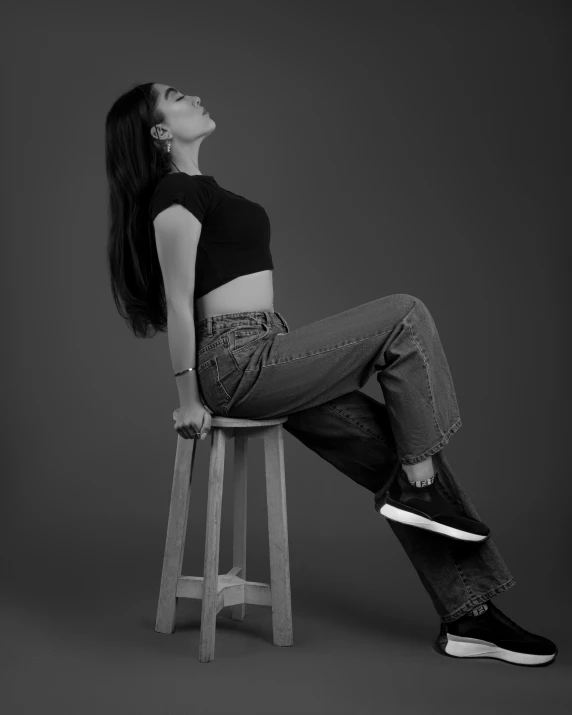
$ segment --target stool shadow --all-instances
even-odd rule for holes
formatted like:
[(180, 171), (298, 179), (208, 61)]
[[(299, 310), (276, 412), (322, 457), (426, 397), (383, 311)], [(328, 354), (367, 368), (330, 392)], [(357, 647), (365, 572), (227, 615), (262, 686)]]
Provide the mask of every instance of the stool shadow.
[[(433, 634), (427, 622), (420, 615), (386, 603), (381, 603), (377, 606), (372, 606), (358, 599), (348, 600), (342, 592), (321, 591), (313, 585), (311, 594), (305, 594), (303, 601), (299, 602), (293, 613), (294, 636), (295, 642), (301, 642), (296, 635), (296, 612), (306, 623), (317, 624), (326, 621), (328, 629), (340, 624), (345, 630), (353, 628), (368, 640), (378, 635), (381, 641), (391, 638), (396, 641), (405, 641), (415, 644), (426, 644), (428, 639), (437, 634), (439, 629), (439, 620), (436, 615)], [(246, 616), (242, 621), (231, 619), (231, 607), (225, 607), (217, 614), (216, 625), (217, 632), (230, 632), (237, 631), (242, 635), (273, 644), (271, 613), (268, 607), (250, 605), (246, 607)], [(195, 632), (199, 636), (201, 624), (200, 604), (193, 604), (193, 613), (188, 612), (189, 607), (177, 617), (176, 632)]]

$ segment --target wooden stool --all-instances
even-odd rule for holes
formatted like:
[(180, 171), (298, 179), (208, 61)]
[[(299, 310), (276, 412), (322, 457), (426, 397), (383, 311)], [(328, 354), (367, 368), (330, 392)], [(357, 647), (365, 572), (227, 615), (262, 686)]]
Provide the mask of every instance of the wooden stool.
[[(276, 646), (293, 646), (293, 637), (286, 503), (284, 454), (282, 424), (289, 418), (257, 420), (218, 417), (213, 415), (209, 473), (205, 552), (203, 577), (181, 575), (189, 506), (191, 479), (197, 440), (178, 437), (175, 465), (155, 631), (170, 634), (174, 632), (177, 601), (179, 597), (202, 599), (199, 662), (214, 661), (216, 617), (221, 608), (232, 605), (232, 619), (244, 620), (246, 603), (272, 606), (273, 641)], [(262, 437), (264, 444), (271, 584), (246, 581), (247, 493), (247, 440)], [(234, 437), (233, 569), (223, 575), (218, 574), (221, 513), (226, 442)], [(178, 409), (173, 412), (173, 419), (177, 418)]]

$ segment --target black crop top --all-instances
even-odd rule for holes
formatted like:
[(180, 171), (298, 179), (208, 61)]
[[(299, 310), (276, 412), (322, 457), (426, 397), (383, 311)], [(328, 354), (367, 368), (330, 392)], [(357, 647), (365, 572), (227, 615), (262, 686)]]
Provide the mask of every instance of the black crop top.
[(195, 272), (195, 299), (240, 276), (274, 268), (270, 248), (271, 227), (267, 213), (262, 206), (219, 186), (212, 175), (191, 175), (181, 172), (167, 174), (159, 181), (149, 204), (149, 214), (152, 222), (161, 211), (174, 203), (179, 203), (189, 210), (202, 224), (202, 228), (198, 245)]

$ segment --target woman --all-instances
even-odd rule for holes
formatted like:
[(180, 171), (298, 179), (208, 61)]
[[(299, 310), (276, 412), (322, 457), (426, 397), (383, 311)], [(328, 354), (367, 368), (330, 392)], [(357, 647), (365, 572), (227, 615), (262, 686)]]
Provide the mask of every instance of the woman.
[[(558, 650), (552, 641), (525, 631), (504, 614), (490, 599), (516, 584), (476, 509), (455, 478), (441, 450), (461, 425), (452, 377), (432, 315), (421, 300), (405, 293), (386, 296), (292, 331), (274, 306), (269, 217), (262, 206), (219, 185), (212, 175), (203, 175), (199, 168), (199, 147), (217, 126), (196, 96), (189, 96), (163, 83), (150, 83), (134, 87), (115, 102), (106, 118), (106, 167), (109, 183), (110, 219), (108, 262), (116, 307), (137, 336), (146, 337), (149, 326), (167, 333), (180, 402), (175, 429), (184, 438), (205, 438), (211, 428), (211, 414), (262, 419), (288, 415), (284, 429), (374, 495), (374, 507), (387, 521), (409, 556), (441, 619), (435, 651), (454, 657), (490, 657), (521, 665), (544, 665), (554, 661)], [(382, 404), (359, 390), (375, 374), (386, 402)]]

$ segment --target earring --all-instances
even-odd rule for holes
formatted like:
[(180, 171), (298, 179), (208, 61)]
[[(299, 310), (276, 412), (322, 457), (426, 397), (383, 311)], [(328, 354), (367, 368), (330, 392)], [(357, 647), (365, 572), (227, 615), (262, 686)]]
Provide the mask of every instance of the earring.
[(171, 141), (169, 140), (167, 140), (167, 152), (170, 153), (171, 147)]

